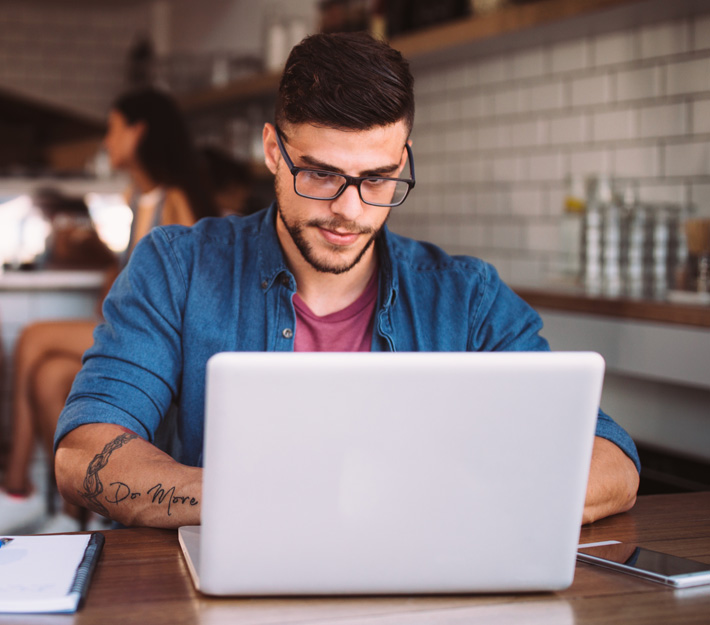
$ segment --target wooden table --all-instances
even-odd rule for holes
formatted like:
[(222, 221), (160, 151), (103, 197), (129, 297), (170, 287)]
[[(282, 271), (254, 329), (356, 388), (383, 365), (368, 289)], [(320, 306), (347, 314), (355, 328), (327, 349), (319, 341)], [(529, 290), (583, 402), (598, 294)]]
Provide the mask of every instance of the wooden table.
[[(380, 625), (446, 623), (450, 625), (467, 624), (537, 624), (544, 625), (625, 624), (709, 624), (710, 620), (710, 586), (679, 590), (586, 564), (578, 563), (573, 585), (564, 592), (509, 595), (435, 596), (415, 597), (215, 599), (202, 596), (194, 590), (179, 548), (175, 531), (143, 529), (105, 531), (106, 544), (84, 607), (76, 615), (0, 616), (0, 623), (83, 624), (141, 623), (174, 625), (200, 623), (223, 624), (323, 623)], [(710, 563), (710, 492), (678, 495), (657, 495), (641, 497), (633, 511), (582, 528), (580, 539), (582, 543), (615, 539)]]

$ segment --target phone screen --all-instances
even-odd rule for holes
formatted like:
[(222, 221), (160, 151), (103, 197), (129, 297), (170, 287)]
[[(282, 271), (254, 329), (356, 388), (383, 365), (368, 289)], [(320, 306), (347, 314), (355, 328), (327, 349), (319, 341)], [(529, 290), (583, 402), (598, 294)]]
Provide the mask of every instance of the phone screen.
[[(654, 579), (663, 578), (657, 581), (665, 581), (669, 583), (677, 583), (682, 577), (687, 582), (693, 581), (697, 583), (710, 583), (710, 565), (700, 562), (663, 553), (624, 543), (617, 543), (579, 549), (579, 559), (585, 561), (611, 567)], [(585, 554), (594, 558), (584, 558)], [(703, 581), (705, 577), (703, 573), (707, 574), (707, 580)]]

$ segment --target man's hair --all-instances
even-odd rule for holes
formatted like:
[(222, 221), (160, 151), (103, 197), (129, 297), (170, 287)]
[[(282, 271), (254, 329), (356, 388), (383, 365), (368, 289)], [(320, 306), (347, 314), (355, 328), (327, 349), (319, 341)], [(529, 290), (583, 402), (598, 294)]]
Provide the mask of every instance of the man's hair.
[(378, 126), (385, 126), (403, 120), (409, 133), (412, 127), (414, 115), (413, 79), (407, 62), (397, 50), (365, 33), (312, 34), (293, 48), (286, 62), (276, 101), (275, 118), (277, 125), (306, 123), (331, 128), (347, 130), (368, 130)]

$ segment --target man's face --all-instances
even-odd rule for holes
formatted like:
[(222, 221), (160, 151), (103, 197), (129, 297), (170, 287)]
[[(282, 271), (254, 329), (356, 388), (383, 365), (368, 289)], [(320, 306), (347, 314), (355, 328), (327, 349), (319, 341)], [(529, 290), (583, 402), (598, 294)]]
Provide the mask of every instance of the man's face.
[[(298, 255), (319, 272), (341, 274), (348, 271), (362, 260), (374, 254), (372, 243), (388, 218), (391, 208), (374, 206), (363, 203), (355, 186), (351, 185), (335, 200), (315, 200), (298, 196), (294, 189), (293, 177), (282, 157), (275, 140), (275, 128), (268, 124), (263, 132), (267, 165), (275, 175), (278, 208), (277, 233), (288, 258)], [(295, 166), (315, 169), (355, 176), (399, 176), (405, 164), (407, 132), (403, 121), (393, 125), (362, 131), (345, 131), (312, 126), (307, 124), (289, 125), (282, 129), (284, 146)]]

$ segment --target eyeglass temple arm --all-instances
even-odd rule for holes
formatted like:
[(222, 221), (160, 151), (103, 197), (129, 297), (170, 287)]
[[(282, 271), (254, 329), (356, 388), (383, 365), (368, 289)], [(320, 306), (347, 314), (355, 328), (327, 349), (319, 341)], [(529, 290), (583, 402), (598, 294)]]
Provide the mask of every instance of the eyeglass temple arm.
[(412, 151), (408, 140), (405, 144), (406, 149), (410, 167), (410, 171), (412, 184), (412, 187), (414, 187), (416, 182), (415, 173), (415, 169)]

